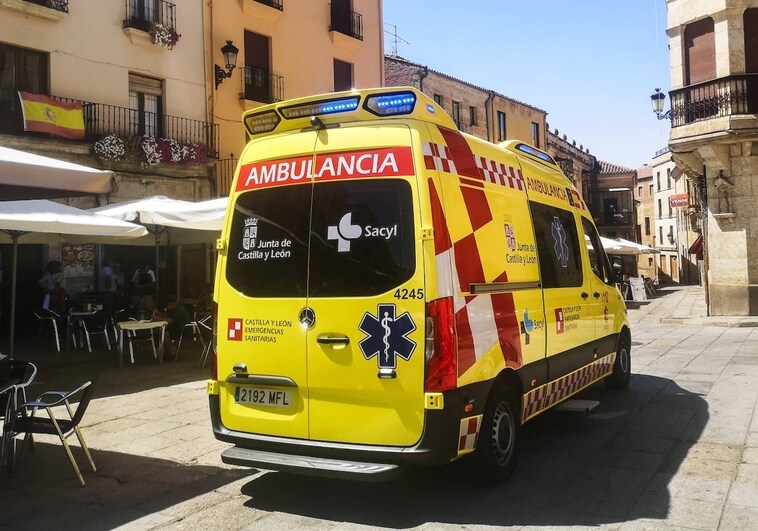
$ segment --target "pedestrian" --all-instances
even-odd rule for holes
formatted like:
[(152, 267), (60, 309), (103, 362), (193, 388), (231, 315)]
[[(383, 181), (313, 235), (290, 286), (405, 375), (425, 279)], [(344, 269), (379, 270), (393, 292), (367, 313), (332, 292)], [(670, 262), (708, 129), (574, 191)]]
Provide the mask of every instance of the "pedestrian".
[(112, 318), (115, 312), (117, 285), (114, 277), (113, 262), (112, 258), (106, 257), (103, 262), (103, 265), (99, 273), (98, 280), (98, 292), (100, 300), (103, 305), (104, 316), (106, 320)]
[(179, 338), (185, 325), (190, 323), (192, 319), (189, 313), (184, 305), (178, 303), (177, 295), (169, 294), (167, 300), (166, 312), (161, 312), (154, 309), (152, 312), (152, 320), (157, 321), (166, 321), (165, 340), (164, 345), (170, 358), (176, 360), (176, 347), (173, 342)]
[(50, 260), (45, 268), (43, 276), (37, 283), (43, 291), (43, 297), (42, 308), (53, 312), (59, 315), (65, 314), (66, 308), (66, 297), (64, 276), (62, 270), (62, 262), (55, 260)]
[(149, 264), (145, 264), (140, 268), (136, 270), (131, 279), (134, 293), (142, 297), (146, 295), (155, 295), (156, 277)]

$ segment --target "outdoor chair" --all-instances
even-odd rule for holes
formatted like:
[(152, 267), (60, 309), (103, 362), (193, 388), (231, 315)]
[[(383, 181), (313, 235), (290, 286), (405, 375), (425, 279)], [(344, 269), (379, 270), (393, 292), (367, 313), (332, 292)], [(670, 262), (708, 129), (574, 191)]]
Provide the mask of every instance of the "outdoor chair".
[(40, 322), (40, 326), (37, 338), (41, 337), (46, 325), (48, 325), (52, 330), (55, 341), (56, 349), (59, 353), (61, 348), (58, 322), (61, 320), (61, 316), (52, 310), (44, 309), (34, 310), (33, 312), (35, 316)]
[(185, 333), (191, 333), (193, 341), (199, 340), (202, 346), (202, 350), (205, 350), (205, 341), (202, 335), (200, 325), (201, 322), (210, 319), (210, 314), (199, 320), (197, 311), (192, 312), (193, 317), (192, 321), (184, 325), (177, 342), (176, 355), (176, 359), (178, 359), (179, 354), (183, 339), (184, 339)]
[(212, 320), (212, 315), (209, 315), (198, 322), (198, 324), (202, 334), (204, 331), (208, 335), (208, 339), (201, 353), (199, 364), (200, 367), (204, 367), (212, 349), (215, 349), (215, 343), (213, 335)]
[[(93, 472), (97, 470), (80, 428), (80, 424), (92, 398), (96, 379), (92, 379), (72, 391), (48, 391), (43, 393), (34, 401), (22, 403), (12, 414), (11, 422), (6, 422), (4, 433), (8, 432), (4, 437), (9, 439), (12, 449), (6, 459), (8, 469), (13, 472), (20, 452), (16, 451), (16, 438), (24, 437), (23, 444), (19, 445), (19, 451), (25, 443), (32, 451), (34, 447), (33, 434), (57, 435), (61, 441), (81, 486), (86, 485), (67, 439), (72, 435), (76, 435)], [(47, 418), (39, 416), (43, 409), (47, 415)], [(80, 400), (75, 406), (71, 404), (76, 399)], [(60, 414), (60, 419), (56, 413)]]
[[(8, 373), (10, 388), (0, 396), (0, 428), (2, 428), (0, 447), (0, 468), (5, 465), (6, 459), (12, 448), (11, 444), (12, 440), (10, 427), (13, 414), (16, 410), (19, 404), (24, 404), (27, 400), (26, 388), (32, 383), (37, 373), (37, 368), (32, 362), (17, 360), (10, 360)], [(5, 425), (7, 420), (9, 428), (6, 435)]]
[(111, 351), (111, 346), (109, 328), (109, 320), (105, 315), (104, 310), (99, 310), (91, 315), (77, 319), (80, 334), (87, 344), (88, 352), (92, 352), (91, 340), (92, 336), (102, 335), (107, 349)]

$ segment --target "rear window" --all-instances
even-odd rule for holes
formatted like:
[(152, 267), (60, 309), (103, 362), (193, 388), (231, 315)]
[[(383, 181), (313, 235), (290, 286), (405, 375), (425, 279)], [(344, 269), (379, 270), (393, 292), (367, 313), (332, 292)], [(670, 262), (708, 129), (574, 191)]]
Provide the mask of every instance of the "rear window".
[[(415, 243), (411, 186), (406, 181), (393, 179), (318, 182), (315, 186), (301, 185), (269, 188), (248, 192), (239, 196), (233, 216), (227, 265), (227, 278), (231, 285), (245, 295), (257, 297), (342, 297), (378, 295), (394, 288), (410, 279), (415, 271)], [(311, 191), (313, 195), (312, 209), (310, 202)]]

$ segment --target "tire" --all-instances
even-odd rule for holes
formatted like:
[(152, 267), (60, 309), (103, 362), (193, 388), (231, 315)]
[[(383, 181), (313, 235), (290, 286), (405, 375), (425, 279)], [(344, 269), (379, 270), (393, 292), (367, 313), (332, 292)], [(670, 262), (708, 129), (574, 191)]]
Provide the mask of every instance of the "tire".
[(470, 470), (474, 478), (478, 482), (491, 485), (503, 482), (511, 475), (515, 467), (520, 431), (519, 402), (514, 392), (503, 384), (496, 383), (491, 392), (485, 410), (476, 449), (470, 463)]
[(631, 357), (630, 350), (631, 346), (628, 334), (620, 336), (617, 348), (616, 357), (611, 374), (605, 378), (605, 382), (608, 387), (612, 389), (621, 390), (628, 388), (629, 383), (631, 376)]

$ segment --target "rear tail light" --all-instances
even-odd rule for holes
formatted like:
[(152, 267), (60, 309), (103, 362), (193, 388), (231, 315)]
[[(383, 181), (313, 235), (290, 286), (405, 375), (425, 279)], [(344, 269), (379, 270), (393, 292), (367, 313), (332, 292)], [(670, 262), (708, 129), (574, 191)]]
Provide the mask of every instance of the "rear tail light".
[(426, 305), (425, 342), (425, 392), (439, 392), (455, 388), (457, 381), (457, 359), (454, 328), (453, 298), (442, 298), (430, 302)]
[(210, 376), (212, 380), (218, 380), (217, 346), (217, 334), (218, 328), (217, 324), (218, 306), (217, 302), (213, 301), (211, 305), (212, 314), (211, 321), (212, 331), (211, 346), (209, 355), (211, 363), (210, 365), (211, 369), (211, 374)]

